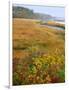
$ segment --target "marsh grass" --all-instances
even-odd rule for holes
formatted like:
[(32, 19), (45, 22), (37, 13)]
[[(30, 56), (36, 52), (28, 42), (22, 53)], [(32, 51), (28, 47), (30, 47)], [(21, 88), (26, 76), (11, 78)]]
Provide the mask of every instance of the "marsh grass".
[(18, 85), (35, 84), (52, 83), (61, 83), (65, 81), (65, 61), (64, 59), (65, 55), (64, 51), (65, 53), (64, 44), (64, 30), (60, 31), (62, 30), (49, 29), (51, 28), (40, 26), (42, 25), (39, 25), (40, 22), (35, 21), (37, 20), (24, 19), (20, 20), (22, 19), (13, 19), (13, 85)]

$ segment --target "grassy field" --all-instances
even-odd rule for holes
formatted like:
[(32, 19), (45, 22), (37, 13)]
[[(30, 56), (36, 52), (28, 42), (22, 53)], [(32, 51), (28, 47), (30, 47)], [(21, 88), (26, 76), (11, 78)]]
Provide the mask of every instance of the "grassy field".
[(51, 29), (45, 26), (40, 25), (38, 22), (39, 21), (27, 19), (15, 19), (14, 17), (13, 22), (13, 77), (12, 75), (13, 79), (13, 85), (19, 85), (36, 84), (53, 83), (63, 83), (65, 80), (65, 56), (64, 41), (64, 37), (65, 33), (64, 30), (59, 30)]

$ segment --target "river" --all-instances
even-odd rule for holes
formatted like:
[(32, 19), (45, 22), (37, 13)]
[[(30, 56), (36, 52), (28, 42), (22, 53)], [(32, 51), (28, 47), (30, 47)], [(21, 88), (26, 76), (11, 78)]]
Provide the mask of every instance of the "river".
[(48, 25), (42, 25), (47, 27), (50, 28), (60, 30), (65, 30), (65, 29), (60, 27)]

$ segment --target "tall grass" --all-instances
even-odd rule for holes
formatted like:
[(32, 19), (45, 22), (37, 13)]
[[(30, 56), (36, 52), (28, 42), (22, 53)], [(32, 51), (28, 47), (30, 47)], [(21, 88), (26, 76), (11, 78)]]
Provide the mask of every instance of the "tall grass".
[(49, 29), (51, 28), (41, 26), (41, 25), (38, 24), (36, 20), (24, 19), (25, 20), (21, 19), (13, 19), (13, 85), (17, 85), (34, 84), (38, 84), (42, 83), (40, 84), (47, 83), (61, 83), (65, 81), (65, 60), (64, 60), (65, 55), (64, 51), (65, 53), (64, 44), (64, 30), (60, 31), (62, 30)]

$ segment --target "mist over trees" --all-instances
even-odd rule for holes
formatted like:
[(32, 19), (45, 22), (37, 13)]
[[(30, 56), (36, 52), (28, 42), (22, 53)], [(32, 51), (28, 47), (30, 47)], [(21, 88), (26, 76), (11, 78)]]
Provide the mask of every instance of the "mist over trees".
[(27, 8), (15, 6), (13, 6), (13, 18), (33, 18), (33, 14), (34, 16), (33, 10), (30, 10)]

